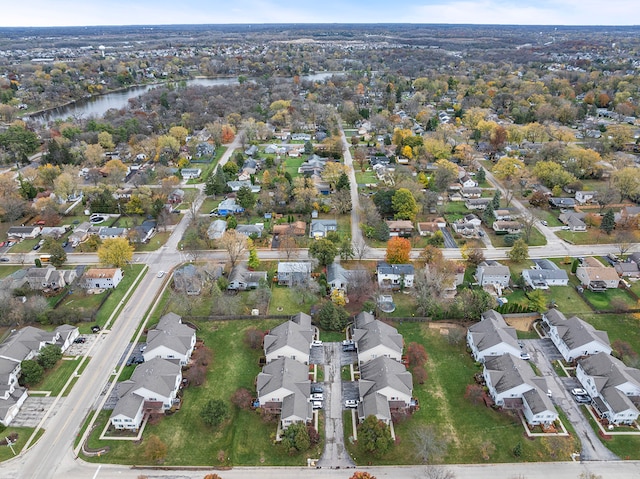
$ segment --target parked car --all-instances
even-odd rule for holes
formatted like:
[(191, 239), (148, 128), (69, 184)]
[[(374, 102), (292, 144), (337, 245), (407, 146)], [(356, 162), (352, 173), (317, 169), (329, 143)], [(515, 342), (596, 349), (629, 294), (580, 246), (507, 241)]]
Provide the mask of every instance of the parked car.
[(0, 243), (0, 248), (5, 246), (5, 242), (3, 241), (1, 242)]
[(1, 257), (0, 260), (0, 262), (8, 262), (11, 260), (7, 257)]
[(525, 352), (523, 352), (520, 354), (520, 358), (524, 360), (530, 360), (531, 358), (529, 354)]
[(312, 384), (310, 390), (310, 391), (312, 394), (317, 393), (323, 393), (323, 388), (321, 385), (317, 384)]
[(320, 340), (313, 340), (311, 344), (311, 346), (322, 346), (323, 342)]
[(77, 337), (73, 342), (77, 344), (81, 344), (86, 342), (86, 338), (82, 337)]
[(321, 409), (323, 408), (323, 404), (322, 401), (312, 401), (312, 408), (315, 409)]
[(349, 399), (345, 400), (345, 407), (348, 408), (356, 408), (358, 404), (358, 401), (353, 399)]
[(543, 226), (548, 226), (548, 222), (544, 220), (542, 220), (541, 223)]
[(570, 230), (570, 227), (565, 225), (566, 226), (562, 226), (561, 229), (562, 230), (566, 231)]
[(163, 271), (159, 271), (157, 275), (157, 278), (162, 278), (165, 274), (165, 272)]
[(574, 397), (577, 403), (582, 404), (589, 404), (591, 401), (591, 397), (587, 395), (576, 395)]
[(69, 242), (65, 240), (65, 241), (60, 245), (64, 248), (68, 246)]
[(324, 399), (324, 397), (322, 393), (312, 393), (311, 396), (310, 395), (312, 401), (323, 401)]
[(41, 245), (39, 244), (37, 244), (33, 246), (32, 250), (34, 250), (35, 251), (40, 249), (41, 247)]
[(581, 388), (575, 388), (571, 390), (571, 392), (572, 394), (577, 396), (578, 395), (588, 395), (587, 391), (585, 389)]
[(134, 356), (130, 357), (126, 364), (127, 366), (136, 365), (144, 363), (144, 358), (141, 356)]
[(91, 327), (92, 332), (94, 333), (98, 333), (101, 329), (99, 325), (95, 325)]

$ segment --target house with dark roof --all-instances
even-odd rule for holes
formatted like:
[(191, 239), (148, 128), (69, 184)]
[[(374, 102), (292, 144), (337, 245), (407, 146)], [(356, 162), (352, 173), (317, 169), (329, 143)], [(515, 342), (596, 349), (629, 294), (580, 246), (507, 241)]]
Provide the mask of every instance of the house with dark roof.
[(604, 352), (579, 360), (576, 370), (576, 377), (583, 387), (592, 398), (592, 406), (598, 415), (610, 423), (616, 425), (625, 424), (630, 425), (636, 422), (640, 413), (637, 406), (640, 402), (640, 370), (626, 366), (623, 362)]
[(620, 277), (627, 277), (636, 278), (640, 277), (640, 268), (636, 262), (632, 261), (627, 261), (625, 262), (619, 262), (615, 264), (614, 268)]
[(553, 197), (549, 197), (548, 201), (552, 208), (574, 208), (576, 204), (575, 198)]
[(292, 424), (298, 422), (308, 423), (313, 417), (312, 405), (309, 400), (311, 382), (309, 378), (308, 366), (291, 358), (280, 357), (265, 365), (257, 377), (256, 384), (258, 401), (262, 409), (271, 414), (279, 414), (281, 427), (285, 429)]
[(492, 260), (488, 260), (480, 263), (477, 268), (475, 275), (475, 277), (479, 285), (483, 287), (492, 286), (498, 290), (508, 287), (510, 280), (510, 271), (508, 267), (499, 263), (499, 262)]
[(413, 288), (415, 272), (413, 264), (389, 264), (385, 262), (378, 262), (376, 271), (378, 284), (381, 288), (390, 289)]
[(586, 322), (576, 316), (567, 319), (562, 312), (557, 309), (551, 309), (542, 314), (542, 319), (548, 330), (547, 334), (567, 362), (571, 362), (581, 357), (597, 354), (603, 352), (609, 355), (612, 351), (607, 332), (598, 330)]
[(547, 259), (533, 259), (534, 265), (531, 269), (524, 269), (521, 273), (526, 285), (533, 289), (548, 289), (552, 286), (568, 286), (568, 275), (566, 271), (560, 268), (554, 263)]
[(257, 223), (255, 224), (237, 225), (235, 229), (239, 233), (247, 237), (254, 235), (258, 238), (262, 237), (262, 233), (264, 229), (264, 223)]
[(508, 326), (501, 314), (494, 310), (488, 310), (481, 314), (481, 321), (469, 327), (467, 333), (467, 343), (475, 360), (479, 362), (484, 362), (486, 358), (503, 355), (508, 353), (519, 356), (521, 352), (518, 342), (515, 328)]
[(338, 226), (336, 219), (313, 219), (310, 224), (309, 237), (317, 239), (321, 238), (325, 238), (329, 232), (333, 231), (337, 231)]
[(491, 198), (469, 198), (465, 200), (465, 206), (470, 210), (486, 210), (487, 206), (492, 200)]
[(482, 194), (482, 189), (477, 187), (463, 187), (460, 191), (462, 197), (465, 198), (480, 198)]
[(327, 282), (332, 290), (338, 290), (347, 293), (348, 291), (348, 286), (351, 281), (356, 280), (363, 276), (369, 276), (369, 271), (362, 269), (348, 270), (344, 268), (338, 263), (333, 263), (328, 265), (326, 274)]
[(59, 270), (52, 266), (48, 266), (45, 268), (29, 268), (26, 273), (26, 279), (31, 289), (41, 291), (56, 291), (69, 285), (76, 279), (77, 275), (75, 270)]
[(414, 228), (413, 223), (409, 220), (385, 220), (386, 223), (389, 229), (389, 236), (409, 237), (413, 234)]
[(39, 236), (41, 232), (41, 226), (11, 226), (7, 231), (7, 237), (10, 239), (33, 239)]
[(289, 358), (304, 364), (308, 364), (312, 340), (314, 339), (316, 332), (315, 328), (311, 324), (311, 316), (301, 312), (296, 315), (290, 320), (274, 328), (265, 336), (263, 341), (264, 351), (267, 363), (271, 362), (278, 358)]
[(231, 291), (241, 291), (255, 289), (259, 287), (261, 280), (266, 282), (267, 278), (267, 271), (250, 271), (245, 263), (238, 263), (229, 274), (228, 281), (229, 281), (227, 289)]
[(485, 360), (483, 371), (483, 376), (490, 395), (496, 405), (504, 408), (521, 410), (528, 423), (532, 425), (549, 426), (558, 419), (558, 414), (553, 404), (547, 394), (548, 389), (546, 381), (543, 377), (536, 376), (532, 368), (527, 362), (512, 354), (505, 354), (500, 356), (492, 357)]
[(184, 366), (188, 363), (194, 348), (196, 341), (196, 330), (187, 325), (183, 324), (181, 316), (171, 312), (161, 317), (157, 325), (147, 333), (147, 346), (143, 353), (145, 363), (156, 357), (172, 360), (179, 360), (180, 364)]
[(587, 226), (584, 220), (587, 214), (580, 212), (568, 212), (566, 213), (561, 213), (558, 218), (561, 222), (570, 228), (570, 230), (575, 232), (580, 231), (586, 231)]
[(398, 333), (397, 329), (379, 320), (376, 320), (373, 315), (367, 312), (361, 312), (355, 318), (352, 328), (352, 337), (355, 343), (358, 355), (358, 363), (362, 364), (382, 356), (401, 361), (402, 357), (403, 345), (404, 345), (402, 335)]
[(117, 387), (118, 401), (111, 414), (110, 421), (113, 427), (117, 429), (138, 430), (147, 414), (155, 412), (165, 412), (179, 403), (177, 395), (182, 379), (182, 368), (178, 361), (173, 361), (156, 357), (137, 366), (129, 380), (119, 383)]
[(497, 235), (506, 234), (517, 234), (521, 233), (522, 229), (522, 224), (517, 221), (498, 220), (493, 222), (492, 228)]

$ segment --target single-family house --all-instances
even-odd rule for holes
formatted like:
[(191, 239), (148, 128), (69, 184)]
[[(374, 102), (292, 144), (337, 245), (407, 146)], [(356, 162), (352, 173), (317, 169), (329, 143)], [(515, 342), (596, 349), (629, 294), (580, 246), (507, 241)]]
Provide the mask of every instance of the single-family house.
[(333, 219), (313, 219), (310, 226), (309, 237), (317, 239), (326, 237), (330, 231), (337, 231), (337, 221)]
[(350, 283), (354, 282), (358, 285), (365, 285), (370, 273), (367, 270), (363, 269), (348, 270), (344, 268), (338, 263), (333, 263), (328, 265), (326, 274), (327, 282), (332, 291), (337, 290), (347, 293), (348, 289)]
[(195, 346), (196, 340), (196, 330), (181, 322), (182, 318), (177, 314), (170, 312), (161, 317), (157, 325), (147, 333), (147, 346), (143, 353), (144, 361), (148, 362), (155, 358), (160, 358), (170, 360), (179, 360), (180, 364), (184, 366), (188, 363)]
[(493, 222), (492, 228), (497, 235), (504, 234), (517, 234), (521, 233), (522, 229), (522, 224), (517, 221), (498, 220)]
[(251, 145), (245, 150), (244, 154), (251, 157), (254, 155), (258, 152), (258, 147), (255, 145)]
[(31, 289), (42, 291), (55, 291), (64, 287), (70, 284), (75, 280), (77, 275), (75, 270), (58, 270), (52, 266), (48, 266), (45, 268), (40, 268), (34, 267), (28, 269), (25, 277)]
[(568, 275), (566, 271), (560, 268), (554, 263), (547, 259), (533, 259), (534, 265), (531, 269), (523, 269), (522, 274), (525, 284), (532, 289), (547, 289), (551, 286), (568, 286)]
[(616, 225), (628, 225), (635, 226), (637, 229), (638, 223), (638, 219), (640, 215), (640, 206), (625, 206), (617, 213), (615, 213), (615, 219)]
[(89, 232), (92, 227), (91, 222), (82, 222), (75, 227), (73, 231), (68, 238), (69, 243), (75, 248), (81, 243), (87, 240), (89, 236)]
[(381, 288), (392, 289), (413, 288), (415, 271), (413, 264), (389, 264), (385, 262), (378, 262), (376, 271), (378, 284)]
[(55, 239), (58, 239), (64, 235), (68, 231), (68, 226), (61, 226), (57, 227), (42, 227), (41, 235), (45, 237), (51, 237)]
[(379, 320), (376, 320), (373, 315), (367, 312), (361, 312), (355, 317), (352, 329), (352, 337), (355, 343), (358, 354), (358, 361), (360, 365), (382, 356), (401, 361), (403, 348), (403, 340), (402, 335), (398, 333), (397, 329)]
[(500, 356), (492, 357), (485, 360), (483, 371), (483, 376), (490, 395), (496, 405), (508, 409), (521, 409), (529, 425), (536, 425), (549, 426), (558, 419), (558, 414), (547, 393), (548, 389), (546, 381), (543, 377), (536, 376), (531, 367), (526, 361), (512, 354), (505, 354)]
[(571, 362), (581, 357), (592, 355), (602, 352), (610, 354), (612, 350), (607, 332), (598, 330), (586, 322), (576, 316), (567, 319), (562, 312), (557, 309), (551, 309), (541, 315), (543, 322), (548, 330), (547, 334), (551, 339), (563, 357), (567, 362)]
[(606, 353), (602, 352), (579, 360), (576, 370), (576, 377), (583, 387), (592, 398), (592, 405), (597, 414), (602, 418), (615, 425), (625, 424), (630, 425), (636, 422), (640, 413), (637, 406), (640, 402), (640, 370), (626, 366), (622, 361)]
[(438, 217), (433, 220), (428, 222), (419, 222), (417, 225), (418, 232), (420, 236), (430, 236), (436, 232), (440, 230), (440, 228), (445, 228), (447, 224), (445, 218)]
[(486, 210), (487, 206), (492, 200), (491, 198), (469, 198), (465, 200), (465, 206), (470, 210)]
[(410, 237), (413, 233), (414, 228), (413, 224), (410, 220), (387, 220), (386, 223), (389, 229), (389, 236)]
[(121, 268), (92, 268), (85, 271), (83, 276), (84, 284), (87, 289), (99, 288), (100, 289), (109, 289), (116, 288), (123, 278), (123, 272)]
[(285, 357), (280, 357), (266, 364), (258, 375), (256, 381), (257, 397), (261, 408), (268, 413), (279, 414), (281, 427), (285, 429), (292, 424), (298, 422), (308, 423), (313, 418), (313, 409), (310, 400), (309, 402), (311, 382), (309, 378), (308, 366), (295, 360)]
[(157, 222), (152, 219), (143, 221), (141, 225), (136, 226), (131, 229), (128, 236), (135, 242), (140, 243), (147, 243), (152, 238), (156, 231)]
[(127, 237), (127, 228), (117, 227), (100, 227), (98, 231), (98, 235), (102, 240), (109, 239), (119, 238), (123, 238)]
[(228, 198), (220, 202), (218, 206), (215, 210), (219, 216), (226, 216), (244, 212), (244, 208), (237, 204), (235, 198)]
[(37, 237), (41, 234), (41, 226), (11, 226), (7, 231), (7, 237), (10, 239), (33, 239)]
[(591, 203), (591, 202), (595, 201), (596, 197), (597, 197), (598, 193), (597, 191), (576, 191), (575, 194), (575, 201), (581, 204)]
[(113, 427), (117, 429), (138, 430), (142, 424), (144, 418), (147, 413), (167, 411), (179, 403), (177, 395), (182, 379), (182, 369), (178, 361), (173, 361), (156, 357), (137, 366), (129, 380), (119, 383), (117, 391), (118, 399), (110, 417), (110, 421)]
[(267, 271), (249, 271), (245, 263), (238, 263), (230, 273), (228, 279), (229, 283), (228, 284), (227, 289), (231, 291), (241, 291), (255, 289), (259, 287), (261, 279), (265, 283), (267, 279)]
[(640, 277), (640, 268), (636, 262), (632, 261), (627, 261), (625, 262), (619, 262), (615, 264), (614, 268), (620, 277), (627, 277), (636, 278)]
[(494, 310), (488, 310), (481, 314), (481, 321), (469, 327), (467, 333), (467, 343), (475, 360), (484, 363), (486, 358), (510, 353), (514, 355), (519, 356), (521, 352), (518, 342), (515, 328), (508, 326), (501, 314)]
[(549, 197), (548, 201), (552, 208), (574, 208), (576, 204), (575, 198), (555, 197)]
[(182, 168), (180, 172), (183, 179), (185, 180), (196, 179), (200, 177), (203, 171), (199, 168)]
[(238, 192), (241, 188), (245, 187), (250, 189), (252, 193), (257, 193), (261, 191), (261, 186), (252, 184), (250, 180), (244, 180), (242, 181), (227, 181), (227, 185), (231, 190), (233, 192)]
[(459, 182), (462, 186), (462, 188), (474, 188), (478, 186), (478, 183), (470, 176), (465, 171), (464, 175), (459, 178)]
[(264, 223), (255, 223), (257, 224), (237, 225), (235, 229), (238, 233), (248, 237), (255, 235), (256, 238), (261, 238), (264, 228)]
[(514, 220), (512, 219), (518, 215), (514, 214), (515, 213), (508, 209), (496, 209), (493, 213), (495, 219), (499, 221), (509, 221)]
[[(322, 171), (323, 171), (327, 161), (326, 159), (314, 154), (310, 157), (306, 161), (302, 163), (298, 169), (298, 173), (304, 175), (310, 176), (314, 174), (321, 175)], [(288, 154), (291, 156), (291, 153)]]
[(173, 277), (173, 286), (176, 291), (184, 293), (188, 295), (200, 295), (204, 281), (203, 274), (192, 264), (186, 264), (174, 270)]
[(278, 285), (284, 285), (291, 286), (307, 284), (311, 278), (311, 265), (309, 262), (299, 261), (293, 261), (289, 262), (279, 262), (278, 265), (277, 271)]
[(561, 213), (558, 218), (564, 224), (569, 227), (570, 230), (575, 232), (582, 231), (586, 231), (587, 226), (584, 220), (587, 214), (580, 212), (568, 212), (566, 213)]
[(510, 280), (510, 271), (508, 267), (492, 260), (488, 260), (480, 263), (477, 268), (475, 275), (476, 280), (480, 286), (484, 287), (488, 286), (492, 286), (496, 288), (496, 290), (500, 291), (504, 288), (508, 287)]
[(601, 292), (609, 289), (618, 287), (620, 280), (617, 272), (614, 268), (605, 266), (595, 258), (591, 257), (586, 257), (576, 269), (576, 276), (581, 282), (583, 286), (595, 292)]
[(480, 198), (482, 194), (482, 189), (477, 187), (465, 187), (461, 188), (460, 193), (463, 198)]
[(174, 189), (168, 196), (168, 202), (172, 205), (181, 204), (184, 199), (185, 194), (184, 190), (180, 189)]
[(292, 319), (277, 326), (271, 330), (264, 338), (263, 342), (266, 361), (269, 363), (279, 358), (288, 358), (303, 364), (308, 364), (310, 355), (311, 343), (315, 336), (316, 331), (311, 322), (311, 317), (304, 313), (297, 313)]
[(220, 219), (215, 219), (210, 225), (207, 230), (207, 234), (208, 238), (212, 240), (216, 240), (221, 238), (225, 232), (227, 228), (227, 221)]

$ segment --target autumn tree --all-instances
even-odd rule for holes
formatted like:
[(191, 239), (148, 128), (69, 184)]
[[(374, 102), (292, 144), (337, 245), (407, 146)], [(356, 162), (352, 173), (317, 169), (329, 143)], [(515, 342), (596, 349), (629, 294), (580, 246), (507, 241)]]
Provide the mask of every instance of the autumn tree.
[(514, 178), (518, 178), (525, 170), (525, 165), (523, 161), (517, 158), (505, 156), (505, 157), (500, 158), (491, 171), (495, 177), (501, 180), (510, 180)]
[(424, 365), (428, 359), (428, 355), (423, 345), (415, 342), (411, 342), (407, 347), (406, 353), (410, 366), (415, 367), (420, 367)]
[(240, 409), (244, 410), (248, 410), (251, 408), (253, 400), (252, 393), (248, 389), (244, 388), (238, 388), (234, 393), (231, 398), (231, 402)]
[(365, 471), (357, 471), (348, 479), (376, 479), (376, 477)]
[(617, 188), (622, 200), (627, 199), (633, 200), (640, 195), (640, 169), (633, 167), (626, 167), (616, 171), (612, 175), (612, 183)]
[(415, 429), (411, 438), (411, 442), (413, 443), (415, 456), (424, 464), (430, 464), (440, 462), (447, 449), (447, 442), (443, 437), (439, 436), (434, 427), (429, 425), (430, 426), (422, 426)]
[(410, 261), (411, 244), (408, 239), (399, 237), (394, 237), (388, 240), (385, 261), (390, 264), (408, 264)]
[(405, 188), (400, 188), (393, 194), (392, 201), (393, 211), (395, 212), (394, 217), (400, 220), (407, 220), (414, 221), (419, 210), (418, 205), (413, 195), (409, 189)]
[(220, 238), (219, 243), (222, 249), (226, 250), (231, 264), (232, 270), (248, 249), (247, 237), (239, 233), (235, 229), (231, 229), (224, 232), (223, 236)]
[(338, 248), (333, 242), (325, 238), (315, 240), (310, 246), (308, 252), (310, 256), (318, 260), (321, 266), (327, 266), (333, 262), (338, 253)]
[(121, 268), (132, 261), (134, 249), (127, 238), (106, 238), (103, 242), (97, 249), (97, 253), (99, 261), (102, 265)]
[(124, 179), (127, 173), (127, 166), (123, 164), (122, 160), (116, 159), (111, 159), (106, 163), (102, 169), (107, 175), (108, 180), (115, 185), (119, 185)]

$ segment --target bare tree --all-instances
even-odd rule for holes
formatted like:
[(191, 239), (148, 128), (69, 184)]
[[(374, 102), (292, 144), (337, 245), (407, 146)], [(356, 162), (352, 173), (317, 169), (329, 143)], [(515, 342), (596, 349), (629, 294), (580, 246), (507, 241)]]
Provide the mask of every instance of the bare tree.
[(247, 252), (248, 248), (247, 238), (233, 229), (231, 230), (226, 230), (219, 242), (220, 246), (225, 250), (229, 256), (229, 260), (231, 264), (231, 268), (233, 269), (242, 256)]
[(370, 252), (370, 248), (362, 237), (353, 242), (352, 246), (354, 254), (358, 261), (362, 261), (365, 256)]
[(432, 426), (424, 426), (418, 428), (415, 430), (411, 439), (415, 448), (414, 452), (418, 459), (424, 464), (428, 464), (440, 461), (446, 452), (447, 448), (447, 441), (438, 435)]
[(298, 247), (295, 235), (293, 233), (293, 227), (294, 226), (290, 225), (286, 233), (280, 236), (280, 240), (279, 249), (284, 251), (287, 260), (297, 257), (298, 253)]
[(357, 302), (367, 300), (372, 296), (375, 289), (371, 274), (366, 270), (350, 270), (349, 275), (348, 290), (347, 290), (349, 298)]
[(536, 221), (536, 217), (530, 214), (524, 214), (520, 220), (522, 227), (524, 238), (527, 243), (529, 243), (530, 237), (534, 226)]
[(615, 242), (621, 256), (625, 255), (631, 248), (634, 244), (633, 233), (627, 230), (622, 230), (617, 232), (615, 236)]
[(438, 466), (428, 465), (424, 470), (424, 475), (422, 476), (426, 479), (455, 479), (455, 473), (448, 469), (443, 466)]

